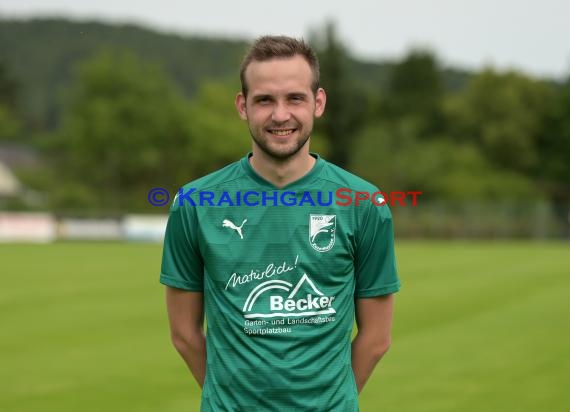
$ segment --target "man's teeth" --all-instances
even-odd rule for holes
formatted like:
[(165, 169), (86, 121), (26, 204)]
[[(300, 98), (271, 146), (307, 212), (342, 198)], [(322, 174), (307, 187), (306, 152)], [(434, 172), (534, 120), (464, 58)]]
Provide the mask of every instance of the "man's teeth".
[(274, 134), (280, 136), (285, 136), (290, 134), (293, 133), (293, 130), (272, 130), (272, 134)]

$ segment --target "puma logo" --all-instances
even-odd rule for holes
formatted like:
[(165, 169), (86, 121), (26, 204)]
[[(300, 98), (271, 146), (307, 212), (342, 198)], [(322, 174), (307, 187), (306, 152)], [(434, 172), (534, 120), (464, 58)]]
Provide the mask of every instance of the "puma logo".
[(225, 227), (227, 227), (233, 230), (237, 231), (237, 232), (242, 240), (243, 239), (242, 230), (243, 225), (248, 221), (245, 218), (240, 226), (236, 226), (234, 223), (227, 219), (224, 219), (223, 222), (222, 226)]

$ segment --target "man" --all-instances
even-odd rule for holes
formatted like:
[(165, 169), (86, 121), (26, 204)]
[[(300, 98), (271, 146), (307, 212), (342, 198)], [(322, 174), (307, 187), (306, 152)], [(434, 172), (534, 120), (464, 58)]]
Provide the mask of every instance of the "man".
[[(202, 389), (202, 411), (358, 411), (358, 395), (379, 360), (389, 347), (394, 294), (399, 288), (394, 255), (392, 220), (388, 207), (369, 202), (341, 206), (329, 198), (340, 188), (373, 193), (376, 187), (308, 152), (314, 119), (324, 114), (326, 99), (325, 91), (319, 87), (319, 66), (314, 51), (302, 41), (286, 37), (265, 36), (257, 40), (243, 61), (241, 72), (242, 89), (235, 102), (239, 116), (248, 123), (253, 145), (252, 152), (241, 160), (185, 186), (173, 203), (166, 232), (160, 281), (167, 286), (167, 306), (173, 343)], [(359, 332), (350, 343), (355, 317)], [(207, 321), (207, 335), (204, 334), (204, 314)]]

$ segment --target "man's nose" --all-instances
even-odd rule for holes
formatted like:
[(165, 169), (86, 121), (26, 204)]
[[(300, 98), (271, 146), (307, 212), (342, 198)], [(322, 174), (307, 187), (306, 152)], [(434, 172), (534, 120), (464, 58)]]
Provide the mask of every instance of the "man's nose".
[(276, 122), (283, 122), (288, 121), (291, 115), (289, 110), (288, 109), (286, 104), (282, 103), (276, 103), (272, 114), (272, 120)]

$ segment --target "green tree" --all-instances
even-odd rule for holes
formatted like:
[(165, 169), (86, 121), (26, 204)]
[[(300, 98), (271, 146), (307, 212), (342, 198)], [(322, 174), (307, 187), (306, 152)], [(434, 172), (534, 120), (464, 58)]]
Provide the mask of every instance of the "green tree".
[(192, 166), (188, 161), (192, 147), (191, 122), (188, 105), (158, 66), (143, 61), (130, 52), (105, 50), (80, 64), (76, 72), (76, 82), (71, 91), (69, 102), (62, 126), (50, 144), (48, 150), (54, 161), (58, 186), (54, 188), (52, 200), (57, 208), (103, 210), (109, 212), (149, 208), (146, 195), (153, 186), (172, 187), (185, 180)]
[(198, 176), (204, 175), (224, 166), (245, 155), (251, 148), (251, 141), (247, 125), (239, 117), (234, 102), (239, 85), (227, 82), (218, 82), (210, 81), (202, 84), (196, 97), (192, 100), (189, 110), (189, 115), (192, 120), (190, 127), (193, 138), (191, 154), (193, 169), (193, 173)]
[(417, 123), (400, 121), (392, 124), (372, 125), (363, 131), (353, 151), (354, 155), (350, 168), (358, 174), (380, 186), (384, 191), (423, 191), (422, 199), (442, 201), (494, 201), (498, 199), (527, 199), (536, 197), (536, 193), (529, 178), (511, 171), (499, 170), (491, 165), (474, 145), (469, 143), (454, 143), (442, 138), (426, 141), (421, 136), (421, 132)]
[(21, 123), (12, 110), (9, 109), (6, 105), (0, 104), (0, 141), (12, 141), (16, 139), (19, 135), (21, 131)]
[(553, 88), (545, 82), (529, 78), (517, 72), (499, 73), (491, 69), (487, 69), (472, 78), (467, 88), (463, 93), (451, 97), (445, 102), (450, 134), (458, 141), (471, 142), (480, 148), (487, 159), (496, 167), (531, 174), (539, 162), (538, 140), (544, 125), (545, 116), (551, 108)]
[(0, 104), (6, 106), (12, 110), (16, 110), (18, 103), (18, 82), (13, 78), (4, 64), (0, 61)]
[(411, 51), (403, 60), (394, 66), (383, 101), (381, 114), (382, 118), (395, 119), (403, 119), (418, 123), (422, 137), (441, 131), (443, 127), (442, 104), (444, 92), (441, 70), (435, 56), (429, 51), (416, 49)]
[(366, 98), (360, 91), (351, 75), (348, 51), (339, 39), (334, 23), (328, 22), (322, 31), (313, 33), (313, 41), (318, 52), (320, 64), (320, 75), (321, 84), (327, 95), (327, 101), (324, 116), (317, 124), (316, 131), (327, 137), (329, 150), (328, 160), (342, 167), (346, 166), (349, 160), (350, 149), (365, 117)]
[(18, 84), (14, 78), (9, 74), (7, 69), (4, 64), (0, 63), (0, 141), (5, 140), (13, 140), (18, 137), (21, 131), (21, 122), (18, 109)]
[(539, 181), (542, 189), (547, 192), (556, 207), (562, 227), (568, 227), (567, 221), (570, 210), (570, 76), (563, 85), (556, 90), (552, 103), (551, 108), (548, 112), (537, 142), (539, 160), (535, 169), (534, 174)]

